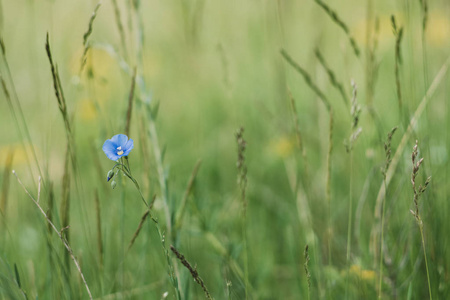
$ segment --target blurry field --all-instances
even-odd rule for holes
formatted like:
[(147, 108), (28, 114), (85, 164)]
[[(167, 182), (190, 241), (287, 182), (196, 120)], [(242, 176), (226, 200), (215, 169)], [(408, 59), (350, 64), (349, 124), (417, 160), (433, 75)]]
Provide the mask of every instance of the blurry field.
[[(450, 195), (450, 74), (450, 1), (394, 1), (318, 0), (288, 1), (157, 1), (121, 0), (103, 1), (92, 20), (97, 1), (0, 1), (0, 33), (2, 38), (0, 112), (0, 299), (89, 299), (88, 290), (62, 242), (12, 173), (12, 169), (36, 200), (41, 176), (39, 204), (72, 249), (94, 299), (201, 299), (208, 296), (169, 247), (173, 245), (198, 272), (213, 299), (446, 299), (450, 293)], [(101, 150), (105, 140), (125, 131), (134, 68), (136, 72), (129, 133), (135, 145), (128, 158), (132, 173), (148, 202), (155, 199), (151, 212), (164, 238), (159, 237), (155, 222), (147, 217), (136, 237), (136, 232), (146, 209), (133, 183), (123, 175), (114, 178), (118, 184), (113, 190), (105, 175), (115, 165)], [(47, 32), (66, 105), (66, 115), (59, 108), (45, 45)], [(411, 155), (418, 139), (418, 159), (424, 158), (415, 177), (416, 192), (411, 185), (412, 168)], [(385, 141), (394, 126), (390, 157), (386, 158)], [(432, 179), (423, 194), (420, 189), (430, 175)], [(235, 138), (240, 127), (245, 128), (241, 139)], [(416, 207), (414, 193), (419, 196)]]

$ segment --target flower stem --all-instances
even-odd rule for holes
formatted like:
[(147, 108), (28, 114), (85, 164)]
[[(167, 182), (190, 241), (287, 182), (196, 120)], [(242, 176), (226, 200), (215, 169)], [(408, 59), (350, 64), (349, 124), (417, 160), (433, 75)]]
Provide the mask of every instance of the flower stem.
[(161, 230), (158, 220), (154, 217), (152, 213), (149, 205), (142, 193), (141, 189), (137, 181), (131, 174), (130, 170), (123, 164), (121, 164), (123, 173), (133, 182), (136, 188), (140, 195), (141, 199), (144, 203), (148, 210), (150, 217), (154, 223), (160, 239), (164, 254), (165, 255), (168, 267), (168, 273), (171, 283), (174, 288), (176, 297), (177, 300), (181, 300), (181, 295), (178, 286), (178, 280), (175, 275), (174, 268), (172, 261), (169, 255), (169, 252), (165, 244), (165, 234)]

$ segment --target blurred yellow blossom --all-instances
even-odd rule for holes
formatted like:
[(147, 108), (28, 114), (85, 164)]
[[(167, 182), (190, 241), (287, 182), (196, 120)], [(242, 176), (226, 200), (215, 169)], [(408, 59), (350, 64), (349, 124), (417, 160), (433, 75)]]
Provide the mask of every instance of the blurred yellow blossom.
[(110, 53), (104, 49), (95, 47), (89, 49), (86, 56), (86, 61), (81, 74), (80, 75), (81, 60), (83, 52), (82, 48), (78, 49), (73, 55), (70, 62), (70, 70), (73, 76), (72, 82), (83, 87), (90, 89), (90, 94), (94, 94), (98, 103), (102, 103), (108, 100), (115, 91), (114, 87), (119, 86), (115, 84), (120, 81), (120, 72), (118, 64), (114, 57), (112, 57)]
[(272, 142), (271, 147), (272, 151), (277, 155), (283, 158), (289, 157), (292, 153), (294, 149), (295, 144), (295, 140), (292, 138), (284, 136), (282, 136)]
[[(391, 15), (382, 15), (378, 17), (378, 35), (377, 33), (378, 40), (378, 44), (382, 47), (385, 45), (395, 43), (395, 38), (392, 30)], [(367, 31), (367, 19), (362, 19), (355, 25), (354, 29), (354, 36), (358, 44), (366, 46), (367, 41), (366, 37)], [(404, 19), (402, 15), (396, 15), (396, 19), (398, 26), (402, 27), (404, 23)], [(374, 24), (370, 24), (372, 28), (376, 25)], [(370, 40), (369, 43), (373, 43)]]
[(362, 269), (360, 265), (356, 264), (355, 264), (350, 267), (350, 273), (357, 276), (361, 279), (363, 280), (370, 281), (374, 280), (376, 276), (376, 273), (372, 270), (366, 270)]
[[(450, 41), (450, 19), (440, 11), (434, 11), (429, 14), (428, 19), (426, 35), (427, 42), (434, 47), (443, 47), (448, 45)], [(378, 15), (379, 24), (378, 37), (378, 42), (382, 47), (387, 44), (393, 44), (395, 41), (392, 28), (391, 15)], [(356, 23), (352, 30), (354, 32), (354, 36), (358, 44), (362, 45), (366, 45), (367, 41), (366, 37), (367, 31), (367, 19), (362, 19)], [(405, 27), (406, 23), (405, 17), (401, 13), (396, 13), (395, 15), (397, 26), (401, 27)], [(420, 41), (420, 38), (422, 27), (417, 25), (414, 29), (413, 36), (418, 38)], [(374, 27), (373, 23), (370, 27)]]
[(94, 103), (89, 99), (82, 99), (79, 104), (78, 107), (80, 117), (84, 120), (92, 120), (96, 118), (97, 116), (97, 112)]
[(372, 270), (362, 270), (361, 275), (360, 274), (361, 279), (369, 281), (374, 280), (376, 276), (376, 273)]
[[(25, 144), (25, 146), (21, 146), (23, 145), (19, 143), (16, 144), (12, 144), (0, 146), (0, 149), (1, 153), (5, 153), (8, 157), (5, 162), (5, 160), (1, 160), (0, 163), (1, 167), (6, 167), (4, 166), (10, 162), (7, 161), (12, 160), (12, 165), (13, 167), (17, 167), (21, 165), (27, 164), (27, 155), (29, 160), (33, 159), (31, 154), (32, 152), (31, 146), (29, 144)], [(37, 153), (37, 150), (35, 146), (35, 150)]]
[(434, 11), (430, 13), (428, 20), (429, 20), (427, 26), (426, 36), (430, 44), (436, 47), (441, 47), (445, 46), (449, 44), (450, 36), (450, 21), (448, 17), (441, 12)]

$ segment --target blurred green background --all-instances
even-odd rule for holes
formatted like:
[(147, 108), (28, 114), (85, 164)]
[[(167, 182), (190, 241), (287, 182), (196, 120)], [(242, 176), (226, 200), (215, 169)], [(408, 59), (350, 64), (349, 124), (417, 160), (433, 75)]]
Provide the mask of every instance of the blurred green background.
[[(135, 146), (129, 157), (130, 166), (148, 201), (156, 194), (153, 212), (163, 231), (167, 231), (166, 202), (174, 225), (196, 161), (202, 162), (188, 197), (182, 227), (175, 233), (167, 232), (166, 247), (173, 243), (197, 269), (214, 299), (244, 299), (246, 295), (242, 204), (236, 165), (237, 157), (236, 130), (242, 126), (247, 144), (244, 161), (248, 168), (247, 206), (248, 299), (359, 299), (375, 299), (379, 293), (379, 236), (375, 243), (371, 239), (381, 224), (374, 214), (378, 192), (383, 188), (384, 144), (388, 131), (399, 126), (392, 142), (393, 156), (418, 106), (432, 83), (437, 87), (400, 153), (386, 197), (382, 299), (426, 299), (429, 293), (419, 226), (409, 211), (414, 208), (411, 184), (411, 154), (415, 139), (419, 140), (419, 156), (424, 158), (417, 181), (422, 184), (429, 175), (433, 181), (419, 201), (433, 297), (444, 300), (450, 291), (449, 217), (450, 75), (435, 76), (448, 66), (450, 43), (450, 1), (367, 1), (343, 0), (326, 2), (344, 22), (362, 53), (356, 57), (346, 34), (316, 1), (102, 1), (87, 40), (86, 62), (83, 67), (83, 37), (98, 1), (0, 1), (0, 31), (5, 49), (0, 65), (4, 87), (0, 95), (1, 154), (0, 296), (6, 299), (34, 298), (45, 299), (75, 299), (88, 297), (79, 275), (57, 236), (48, 232), (46, 221), (10, 172), (14, 169), (31, 194), (37, 195), (38, 176), (42, 176), (41, 206), (52, 213), (55, 226), (62, 228), (62, 199), (70, 199), (69, 240), (95, 299), (161, 299), (167, 290), (169, 299), (175, 299), (159, 237), (151, 220), (147, 220), (133, 247), (126, 250), (145, 210), (131, 181), (123, 179), (113, 191), (105, 176), (114, 164), (100, 150), (104, 141), (124, 131), (134, 67), (137, 73), (130, 134)], [(66, 159), (67, 135), (55, 95), (45, 43), (47, 33), (65, 97), (73, 136), (72, 146), (75, 162)], [(329, 112), (304, 79), (279, 53), (284, 48), (329, 100), (333, 112), (332, 151), (329, 159)], [(177, 272), (182, 299), (204, 298), (203, 291), (170, 251)], [(362, 132), (349, 154), (343, 145), (352, 133), (350, 107), (352, 91), (351, 80), (356, 82)], [(403, 102), (399, 110), (395, 71), (396, 39), (391, 22), (392, 14), (403, 31), (400, 49), (399, 77)], [(317, 58), (314, 49), (318, 49), (345, 90), (347, 106)], [(311, 288), (304, 271), (304, 245), (309, 244)], [(351, 256), (346, 260), (348, 221), (351, 215)], [(294, 114), (297, 118), (302, 140), (299, 148)], [(71, 179), (63, 189), (64, 176)], [(161, 175), (168, 189), (162, 190)], [(428, 17), (424, 31), (423, 16)], [(21, 282), (19, 286), (14, 264)], [(427, 3), (426, 13), (421, 5)]]

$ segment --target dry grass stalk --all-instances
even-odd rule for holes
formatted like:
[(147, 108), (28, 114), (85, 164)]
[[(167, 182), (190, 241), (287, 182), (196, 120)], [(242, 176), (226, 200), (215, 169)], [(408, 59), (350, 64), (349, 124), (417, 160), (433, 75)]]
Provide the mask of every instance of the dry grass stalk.
[(419, 224), (423, 224), (419, 213), (419, 207), (418, 202), (420, 197), (425, 191), (429, 184), (431, 180), (431, 176), (427, 178), (423, 186), (421, 185), (420, 184), (418, 188), (416, 185), (416, 178), (421, 165), (422, 164), (424, 159), (422, 158), (418, 160), (417, 161), (418, 153), (418, 142), (417, 139), (414, 148), (413, 146), (412, 159), (413, 168), (412, 170), (411, 181), (414, 193), (413, 201), (415, 207), (415, 211), (411, 211), (411, 212), (416, 219)]
[(142, 228), (145, 221), (150, 214), (150, 210), (151, 210), (156, 199), (156, 195), (155, 194), (151, 202), (150, 203), (148, 208), (141, 218), (140, 222), (137, 229), (133, 235), (132, 239), (131, 239), (127, 249), (127, 253), (130, 250), (138, 236)]
[(0, 202), (0, 211), (5, 217), (6, 215), (6, 211), (8, 199), (9, 189), (10, 176), (12, 168), (13, 156), (14, 158), (14, 152), (10, 151), (7, 156), (6, 159), (5, 163), (5, 167), (3, 175), (2, 188)]
[(395, 17), (393, 14), (391, 17), (391, 22), (393, 30), (394, 35), (396, 39), (395, 52), (395, 78), (396, 82), (397, 96), (399, 105), (400, 115), (402, 112), (402, 96), (401, 91), (400, 76), (399, 67), (402, 62), (401, 51), (401, 42), (403, 35), (403, 27), (398, 28), (396, 22)]
[(90, 18), (87, 31), (84, 33), (83, 38), (83, 43), (84, 49), (81, 60), (81, 64), (79, 73), (81, 74), (82, 71), (86, 63), (87, 57), (87, 53), (90, 48), (90, 46), (88, 42), (88, 39), (92, 32), (93, 28), (93, 23), (97, 15), (97, 12), (100, 6), (101, 6), (101, 2), (99, 2), (94, 9), (94, 10)]
[(358, 46), (355, 40), (350, 33), (350, 31), (348, 27), (337, 14), (337, 13), (321, 0), (314, 0), (329, 16), (346, 34), (348, 38), (354, 52), (357, 57), (359, 57), (360, 53), (359, 47)]
[[(70, 171), (69, 167), (70, 157), (69, 149), (70, 147), (68, 142), (66, 150), (64, 169), (62, 180), (62, 189), (60, 213), (61, 219), (61, 226), (64, 228), (69, 226), (70, 220)], [(66, 254), (65, 260), (67, 268), (70, 268), (70, 257)], [(65, 238), (69, 241), (70, 239), (68, 230), (65, 234)]]
[(381, 171), (382, 172), (385, 184), (385, 196), (382, 205), (381, 233), (380, 248), (380, 252), (379, 250), (380, 256), (379, 269), (379, 289), (378, 298), (381, 299), (382, 295), (382, 278), (383, 268), (384, 234), (384, 228), (385, 206), (387, 192), (386, 189), (386, 173), (392, 160), (391, 159), (391, 144), (393, 135), (397, 129), (395, 126), (388, 134), (387, 139), (384, 145), (385, 155), (386, 159), (385, 164)]
[(118, 5), (117, 0), (112, 0), (117, 28), (118, 28), (121, 42), (122, 47), (124, 55), (126, 58), (128, 56), (127, 52), (126, 41), (125, 33), (121, 19), (121, 17), (120, 10)]
[(26, 193), (35, 204), (43, 215), (51, 227), (56, 233), (65, 247), (67, 251), (72, 259), (79, 273), (84, 284), (90, 299), (92, 300), (93, 298), (87, 283), (81, 269), (80, 265), (78, 261), (74, 256), (73, 251), (65, 237), (64, 231), (68, 228), (61, 228), (59, 231), (49, 218), (39, 203), (40, 195), (41, 178), (39, 177), (38, 191), (38, 195), (37, 199), (34, 198), (23, 184), (14, 170), (12, 172), (16, 177), (19, 183)]
[[(202, 162), (200, 158), (196, 163), (192, 172), (186, 189), (182, 199), (178, 213), (175, 219), (175, 223), (174, 230), (177, 231), (181, 228), (183, 221), (186, 205), (188, 198), (191, 193), (196, 177), (200, 168)], [(174, 236), (176, 236), (176, 233), (174, 233)]]
[(185, 259), (184, 255), (179, 252), (172, 244), (170, 247), (171, 250), (176, 256), (180, 261), (189, 271), (194, 280), (201, 286), (204, 292), (207, 299), (211, 299), (212, 300), (212, 298), (204, 282), (197, 272), (196, 268), (193, 268), (189, 262)]
[[(437, 88), (445, 77), (446, 74), (450, 65), (450, 55), (440, 69), (421, 101), (409, 123), (409, 124), (398, 146), (391, 163), (386, 173), (386, 187), (388, 187), (396, 169), (402, 155), (404, 149), (419, 119), (425, 108), (435, 92)], [(382, 183), (379, 190), (377, 197), (374, 214), (376, 218), (380, 218), (381, 216), (382, 201), (385, 195), (384, 183)]]
[(373, 35), (370, 34), (369, 21), (367, 29), (368, 30), (367, 35), (367, 40), (366, 42), (368, 46), (366, 52), (366, 79), (367, 101), (367, 105), (372, 108), (373, 103), (373, 99), (375, 91), (375, 86), (377, 78), (378, 72), (378, 67), (379, 63), (377, 61), (376, 56), (376, 52), (378, 47), (379, 29), (380, 28), (379, 23), (379, 19), (375, 18), (374, 22), (374, 26)]
[(247, 144), (243, 137), (244, 128), (241, 127), (236, 133), (236, 138), (238, 149), (237, 170), (238, 168), (238, 184), (240, 188), (241, 192), (241, 198), (243, 205), (243, 209), (244, 217), (246, 214), (247, 204), (246, 197), (247, 175), (247, 167), (245, 161), (245, 155), (244, 153), (246, 149)]
[(57, 67), (54, 63), (49, 42), (49, 36), (47, 32), (46, 38), (46, 42), (45, 47), (50, 64), (52, 76), (55, 95), (57, 100), (59, 109), (63, 117), (65, 126), (66, 132), (70, 135), (72, 131), (70, 125), (67, 107), (66, 102), (62, 88)]
[(304, 79), (306, 83), (316, 94), (321, 100), (329, 112), (331, 108), (329, 101), (323, 93), (313, 82), (310, 75), (308, 74), (306, 70), (302, 68), (299, 64), (295, 62), (291, 56), (283, 49), (281, 49), (280, 52), (283, 57), (295, 70), (301, 74)]
[(342, 84), (342, 83), (337, 80), (336, 76), (329, 66), (325, 60), (325, 59), (318, 48), (316, 48), (314, 52), (316, 57), (324, 69), (325, 69), (328, 76), (331, 84), (338, 90), (341, 95), (342, 99), (343, 100), (345, 105), (348, 107), (348, 97)]
[(99, 263), (101, 271), (103, 268), (103, 255), (104, 251), (103, 246), (103, 241), (101, 223), (101, 210), (99, 198), (98, 190), (95, 190), (94, 198), (95, 200), (96, 216), (97, 236), (97, 246), (99, 258)]
[(354, 81), (352, 79), (353, 94), (351, 104), (351, 114), (352, 118), (351, 129), (351, 133), (350, 137), (346, 143), (346, 147), (347, 151), (350, 155), (350, 165), (349, 196), (348, 219), (347, 244), (346, 260), (347, 264), (347, 273), (346, 296), (348, 295), (349, 283), (350, 260), (351, 250), (352, 225), (353, 195), (353, 148), (354, 144), (362, 131), (361, 127), (358, 127), (361, 109), (357, 101), (357, 87)]
[(298, 146), (301, 153), (304, 165), (304, 176), (307, 180), (309, 178), (308, 163), (307, 156), (306, 147), (304, 147), (304, 143), (300, 129), (298, 115), (295, 103), (295, 100), (289, 88), (288, 89), (288, 94), (290, 99), (290, 103), (293, 115), (295, 133), (297, 141)]
[[(54, 200), (54, 195), (53, 182), (50, 182), (49, 186), (48, 203), (47, 215), (49, 220), (52, 222), (53, 222), (53, 218)], [(48, 227), (48, 231), (49, 235), (52, 235), (53, 232), (51, 226), (49, 222)]]
[(248, 257), (247, 234), (247, 205), (248, 205), (246, 197), (247, 177), (247, 166), (245, 160), (245, 155), (244, 153), (247, 147), (247, 143), (243, 137), (244, 128), (242, 126), (236, 133), (236, 140), (238, 148), (238, 157), (237, 161), (238, 177), (238, 184), (240, 188), (241, 193), (242, 209), (243, 214), (242, 223), (244, 255), (244, 268), (245, 290), (245, 299), (248, 299), (249, 284)]
[(355, 143), (362, 131), (362, 127), (358, 127), (360, 114), (361, 113), (361, 109), (357, 101), (357, 87), (354, 81), (352, 79), (353, 94), (351, 104), (351, 112), (352, 121), (351, 130), (351, 134), (349, 138), (345, 143), (346, 148), (347, 152), (351, 152)]
[(331, 267), (331, 257), (332, 229), (332, 225), (331, 202), (331, 160), (333, 148), (333, 144), (332, 140), (333, 136), (333, 114), (330, 110), (329, 121), (329, 140), (327, 156), (327, 164), (326, 187), (326, 196), (328, 207), (328, 228), (327, 232), (328, 242), (328, 262)]
[(71, 123), (69, 119), (68, 110), (59, 74), (58, 69), (55, 63), (54, 63), (49, 42), (49, 36), (47, 32), (46, 38), (46, 42), (45, 47), (47, 55), (50, 65), (53, 83), (55, 95), (56, 97), (59, 109), (63, 118), (66, 134), (67, 140), (68, 152), (72, 161), (72, 167), (75, 172), (76, 170), (76, 166), (75, 149), (73, 148), (74, 142), (73, 136), (72, 134)]
[(309, 248), (308, 243), (305, 247), (304, 253), (304, 257), (305, 261), (304, 266), (305, 274), (307, 279), (308, 289), (308, 299), (310, 299), (311, 281), (311, 275), (309, 269), (309, 263), (310, 259), (309, 254)]
[(133, 71), (132, 79), (131, 82), (131, 86), (128, 99), (128, 106), (126, 118), (125, 135), (129, 136), (130, 126), (131, 118), (132, 114), (132, 110), (134, 95), (136, 79), (136, 66)]
[(391, 146), (392, 138), (398, 128), (397, 126), (393, 128), (392, 128), (390, 132), (388, 134), (386, 142), (384, 144), (385, 155), (386, 159), (385, 164), (381, 171), (383, 175), (384, 179), (385, 178), (390, 165), (392, 161), (391, 156), (392, 150)]
[(414, 194), (413, 200), (415, 208), (415, 210), (409, 210), (415, 218), (419, 227), (422, 241), (423, 250), (427, 276), (429, 295), (430, 300), (432, 300), (432, 295), (428, 264), (425, 244), (423, 224), (419, 211), (419, 204), (418, 204), (420, 197), (426, 190), (431, 180), (431, 175), (427, 178), (423, 186), (419, 184), (417, 188), (416, 182), (416, 178), (419, 171), (421, 165), (424, 159), (422, 158), (418, 160), (418, 143), (417, 139), (414, 148), (413, 146), (412, 158), (412, 162), (413, 168), (412, 170), (411, 181)]

